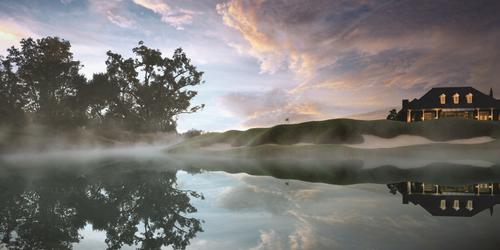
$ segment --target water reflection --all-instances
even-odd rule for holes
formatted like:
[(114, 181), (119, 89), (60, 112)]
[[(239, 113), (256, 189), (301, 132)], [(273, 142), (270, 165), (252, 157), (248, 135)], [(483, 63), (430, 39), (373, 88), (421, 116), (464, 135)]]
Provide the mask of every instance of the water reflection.
[[(386, 167), (373, 169), (323, 168), (313, 165), (280, 165), (274, 168), (264, 164), (244, 165), (216, 165), (207, 161), (192, 165), (180, 164), (163, 158), (151, 159), (123, 158), (119, 157), (80, 162), (56, 160), (29, 164), (0, 165), (0, 238), (9, 248), (36, 249), (57, 249), (73, 247), (77, 249), (158, 248), (169, 245), (175, 248), (202, 249), (439, 249), (447, 248), (462, 249), (497, 249), (500, 241), (495, 235), (500, 229), (498, 212), (490, 216), (486, 210), (471, 218), (454, 218), (430, 215), (421, 206), (402, 206), (400, 197), (388, 193), (386, 183), (397, 182), (412, 177), (423, 182), (446, 183), (451, 187), (460, 183), (487, 183), (498, 177), (499, 168), (471, 168), (456, 166), (445, 166), (441, 168), (405, 169)], [(199, 171), (204, 164), (211, 171)], [(466, 202), (459, 204), (460, 209), (468, 207)], [(425, 184), (423, 190), (436, 191)], [(474, 203), (473, 208), (479, 212), (479, 206)], [(365, 182), (385, 183), (371, 185)], [(453, 209), (453, 200), (447, 207)], [(350, 185), (336, 185), (331, 183), (341, 183)], [(207, 200), (202, 200), (201, 192)]]
[(32, 249), (67, 249), (82, 239), (78, 231), (88, 224), (92, 225), (93, 229), (105, 232), (106, 236), (105, 242), (109, 249), (118, 249), (126, 245), (135, 245), (143, 249), (160, 249), (160, 247), (169, 245), (175, 248), (185, 248), (198, 233), (202, 231), (202, 222), (198, 219), (189, 216), (198, 210), (190, 203), (192, 198), (203, 198), (200, 193), (188, 190), (182, 190), (177, 187), (176, 171), (158, 170), (122, 165), (112, 165), (85, 171), (70, 170), (62, 168), (45, 168), (42, 172), (31, 169), (2, 167), (0, 177), (0, 237), (3, 244), (9, 248)]
[(493, 215), (493, 206), (500, 203), (500, 183), (494, 183), (471, 184), (459, 185), (439, 185), (427, 183), (406, 181), (398, 183), (389, 184), (387, 185), (391, 193), (395, 194), (398, 192), (402, 194), (402, 203), (407, 204), (410, 202), (416, 205), (420, 205), (427, 211), (434, 216), (452, 216), (471, 217), (487, 209), (491, 210), (489, 215)]

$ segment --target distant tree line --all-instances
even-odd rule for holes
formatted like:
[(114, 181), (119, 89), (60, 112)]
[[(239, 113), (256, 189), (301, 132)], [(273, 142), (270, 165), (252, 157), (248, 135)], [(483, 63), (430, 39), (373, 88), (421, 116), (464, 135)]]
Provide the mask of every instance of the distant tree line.
[(90, 80), (80, 73), (83, 64), (73, 58), (70, 42), (56, 37), (47, 37), (39, 39), (22, 39), (19, 47), (8, 48), (6, 56), (0, 56), (0, 125), (21, 126), (30, 122), (58, 129), (73, 128), (87, 126), (97, 127), (116, 126), (128, 130), (141, 132), (164, 131), (175, 131), (177, 116), (183, 113), (191, 113), (200, 110), (204, 105), (191, 106), (191, 100), (198, 94), (188, 87), (201, 84), (203, 72), (197, 70), (181, 48), (176, 49), (171, 57), (163, 57), (161, 51), (145, 46), (141, 40), (133, 50), (134, 58), (126, 58), (119, 54), (107, 51), (106, 72), (94, 74)]
[(388, 116), (385, 118), (388, 120), (397, 120), (397, 110), (395, 109), (391, 109), (389, 112)]

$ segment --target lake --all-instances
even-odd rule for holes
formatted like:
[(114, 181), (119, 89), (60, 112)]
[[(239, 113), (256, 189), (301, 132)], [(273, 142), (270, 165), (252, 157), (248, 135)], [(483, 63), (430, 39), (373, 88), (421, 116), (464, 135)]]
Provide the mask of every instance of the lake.
[[(353, 181), (352, 174), (330, 180), (304, 174), (283, 179), (284, 173), (262, 172), (251, 175), (246, 171), (238, 171), (238, 166), (204, 169), (197, 168), (196, 163), (184, 164), (163, 154), (160, 147), (131, 149), (68, 151), (38, 154), (24, 154), (12, 155), (2, 158), (0, 176), (0, 236), (3, 242), (0, 248), (25, 249), (168, 249), (175, 248), (198, 249), (475, 249), (497, 249), (500, 240), (497, 236), (500, 226), (499, 212), (481, 211), (472, 217), (452, 216), (433, 216), (420, 205), (403, 204), (403, 194), (387, 187), (395, 175), (378, 173), (365, 181)], [(485, 179), (475, 176), (469, 180), (465, 177), (470, 169), (460, 165), (465, 174), (457, 176), (457, 183), (447, 178), (445, 185), (462, 186), (466, 184), (492, 181), (497, 175), (490, 175)], [(429, 192), (451, 191), (427, 186)], [(403, 175), (400, 180), (403, 186), (410, 180)], [(465, 205), (460, 202), (460, 211), (465, 211)], [(394, 168), (379, 170), (391, 172)], [(412, 187), (420, 188), (419, 182)]]

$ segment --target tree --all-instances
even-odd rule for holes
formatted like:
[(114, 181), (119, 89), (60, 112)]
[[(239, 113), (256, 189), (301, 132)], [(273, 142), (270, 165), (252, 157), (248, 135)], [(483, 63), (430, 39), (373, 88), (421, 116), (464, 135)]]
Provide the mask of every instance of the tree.
[(117, 125), (122, 128), (139, 132), (168, 131), (175, 131), (178, 114), (192, 113), (202, 109), (204, 105), (191, 105), (191, 101), (198, 93), (188, 87), (201, 84), (203, 72), (197, 70), (183, 51), (179, 47), (170, 58), (164, 57), (159, 50), (148, 48), (141, 42), (132, 50), (135, 56), (131, 58), (125, 58), (119, 54), (107, 51), (106, 72), (97, 74), (89, 81), (78, 72), (82, 66), (79, 61), (73, 60), (70, 42), (53, 36), (35, 40), (31, 38), (22, 39), (19, 48), (11, 47), (6, 58), (0, 57), (0, 111), (1, 123), (18, 124), (22, 123), (26, 113), (33, 117), (34, 122), (43, 124), (53, 128), (76, 128), (91, 123), (94, 127), (110, 124)]
[(397, 118), (397, 113), (396, 109), (391, 109), (393, 110), (390, 110), (388, 115), (386, 119), (389, 120), (396, 120)]
[[(110, 111), (116, 114), (119, 113), (116, 105), (119, 100), (120, 90), (119, 86), (115, 86), (108, 78), (107, 74), (103, 73), (94, 74), (92, 79), (88, 83), (88, 84), (81, 89), (79, 96), (83, 101), (86, 108), (86, 116), (93, 126), (101, 126), (107, 119), (106, 115), (110, 113)], [(121, 109), (122, 111), (126, 111), (126, 109)]]
[(27, 89), (25, 86), (18, 84), (19, 79), (18, 78), (16, 72), (14, 72), (12, 64), (10, 61), (5, 59), (0, 56), (0, 125), (21, 125), (24, 121), (24, 113), (23, 108), (27, 102)]
[(31, 38), (22, 39), (20, 48), (11, 47), (8, 51), (7, 61), (17, 68), (17, 85), (26, 87), (27, 93), (24, 109), (36, 114), (36, 121), (45, 124), (56, 126), (74, 126), (83, 124), (85, 107), (82, 106), (77, 96), (80, 89), (86, 83), (86, 79), (79, 72), (81, 66), (79, 61), (73, 60), (73, 55), (70, 50), (71, 46), (68, 41), (62, 40), (57, 37), (48, 37), (35, 40)]
[(183, 137), (187, 138), (191, 138), (202, 135), (203, 133), (204, 135), (204, 131), (203, 130), (191, 129), (187, 131), (182, 134)]
[(201, 110), (205, 105), (191, 106), (191, 100), (197, 95), (196, 91), (188, 89), (188, 87), (201, 84), (203, 72), (197, 70), (185, 53), (180, 48), (176, 50), (171, 58), (163, 57), (159, 50), (148, 48), (140, 41), (138, 47), (132, 48), (135, 58), (124, 59), (121, 55), (108, 51), (108, 58), (106, 62), (107, 68), (106, 75), (109, 82), (118, 92), (113, 98), (107, 116), (130, 129), (147, 132), (152, 131), (175, 131), (177, 116), (183, 113), (192, 113)]

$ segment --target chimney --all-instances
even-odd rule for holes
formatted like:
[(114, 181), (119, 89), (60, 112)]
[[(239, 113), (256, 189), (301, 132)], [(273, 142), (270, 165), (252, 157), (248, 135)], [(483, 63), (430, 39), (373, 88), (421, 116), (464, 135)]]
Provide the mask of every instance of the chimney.
[(493, 94), (493, 90), (491, 87), (490, 90), (489, 96), (492, 98), (494, 98)]
[(402, 102), (402, 109), (405, 110), (408, 108), (409, 101), (407, 100), (409, 99), (403, 99)]

